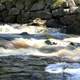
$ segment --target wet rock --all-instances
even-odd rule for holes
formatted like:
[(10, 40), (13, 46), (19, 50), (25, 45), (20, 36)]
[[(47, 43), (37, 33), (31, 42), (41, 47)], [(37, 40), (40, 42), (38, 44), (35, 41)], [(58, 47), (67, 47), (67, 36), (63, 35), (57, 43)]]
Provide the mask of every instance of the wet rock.
[(52, 45), (51, 41), (47, 40), (44, 42), (49, 45)]
[[(27, 19), (29, 19), (30, 18), (30, 12), (28, 12), (23, 10), (23, 11), (21, 11), (21, 16), (20, 17), (23, 19), (23, 18), (25, 18), (27, 22)], [(22, 22), (24, 22), (23, 20)], [(21, 17), (22, 16), (22, 17)]]

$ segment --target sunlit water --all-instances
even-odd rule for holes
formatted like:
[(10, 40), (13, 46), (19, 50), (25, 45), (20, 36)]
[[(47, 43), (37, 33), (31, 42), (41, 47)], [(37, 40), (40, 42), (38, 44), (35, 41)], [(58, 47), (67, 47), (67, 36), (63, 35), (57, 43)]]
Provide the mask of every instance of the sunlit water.
[[(75, 36), (69, 35), (59, 32), (59, 30), (55, 29), (47, 29), (47, 32), (44, 31), (44, 33), (42, 32), (39, 33), (39, 32), (35, 30), (34, 26), (27, 29), (26, 27), (28, 27), (25, 23), (25, 25), (13, 24), (15, 25), (7, 25), (7, 24), (3, 26), (2, 24), (0, 27), (0, 80), (75, 80), (80, 80), (80, 63), (79, 65), (80, 59), (80, 36)], [(25, 31), (25, 27), (26, 28), (26, 32), (29, 34), (21, 33)], [(28, 44), (28, 46), (27, 46), (24, 44)], [(24, 45), (22, 45), (23, 43)]]

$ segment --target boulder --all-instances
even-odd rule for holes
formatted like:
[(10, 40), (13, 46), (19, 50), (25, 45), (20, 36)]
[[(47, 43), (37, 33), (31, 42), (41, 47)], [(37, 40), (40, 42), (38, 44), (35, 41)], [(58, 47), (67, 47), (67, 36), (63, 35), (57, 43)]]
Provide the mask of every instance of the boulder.
[(19, 9), (14, 7), (9, 10), (9, 15), (18, 15), (19, 13)]
[(62, 24), (67, 26), (66, 29), (67, 29), (67, 33), (71, 33), (80, 34), (80, 15), (65, 15), (65, 16), (60, 18), (60, 20)]
[(1, 4), (0, 5), (0, 11), (4, 10), (5, 9), (5, 5)]
[(21, 9), (25, 8), (24, 7), (24, 4), (19, 1), (17, 1), (16, 4), (16, 8)]
[(9, 10), (15, 5), (15, 1), (9, 1), (5, 2), (6, 9)]
[(36, 10), (40, 10), (44, 8), (45, 7), (45, 3), (43, 1), (39, 1), (38, 3), (33, 4), (32, 9), (31, 7), (31, 11)]
[[(40, 17), (38, 18), (49, 19), (52, 17), (50, 12), (45, 10), (43, 10), (39, 11), (31, 12), (31, 18), (34, 19)], [(35, 14), (36, 14), (36, 15), (35, 16)]]

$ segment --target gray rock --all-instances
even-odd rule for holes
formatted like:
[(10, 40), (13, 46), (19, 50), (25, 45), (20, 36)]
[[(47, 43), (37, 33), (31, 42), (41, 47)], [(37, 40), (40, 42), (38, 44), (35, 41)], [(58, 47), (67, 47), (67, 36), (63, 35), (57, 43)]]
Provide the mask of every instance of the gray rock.
[(10, 10), (15, 4), (15, 2), (8, 1), (4, 3), (6, 4), (5, 5), (8, 10)]
[(9, 15), (18, 15), (20, 11), (19, 9), (14, 7), (15, 8), (11, 8), (9, 11)]
[(63, 9), (62, 8), (58, 8), (60, 9), (52, 10), (52, 15), (55, 16), (61, 16), (65, 15), (65, 13)]
[(11, 23), (15, 22), (15, 20), (16, 16), (12, 15), (10, 16), (6, 16), (4, 20), (4, 22)]
[(6, 2), (6, 0), (0, 0), (1, 4), (2, 3)]
[(5, 9), (5, 5), (1, 4), (0, 5), (0, 11), (4, 10)]
[(39, 1), (38, 3), (33, 4), (32, 9), (31, 7), (31, 11), (34, 10), (40, 10), (44, 8), (45, 6), (44, 2), (43, 1)]
[[(51, 13), (48, 11), (40, 10), (42, 11), (31, 12), (31, 17), (32, 19), (36, 18), (40, 18), (49, 19), (51, 18)], [(36, 15), (35, 16), (35, 14), (36, 14)]]
[(51, 20), (47, 20), (47, 26), (50, 27), (55, 28), (59, 27), (59, 25), (55, 19), (49, 19)]
[(19, 1), (16, 2), (16, 7), (19, 9), (23, 9), (24, 8), (24, 4)]
[(28, 10), (29, 6), (30, 8), (31, 1), (25, 0), (24, 7), (25, 5), (25, 10)]

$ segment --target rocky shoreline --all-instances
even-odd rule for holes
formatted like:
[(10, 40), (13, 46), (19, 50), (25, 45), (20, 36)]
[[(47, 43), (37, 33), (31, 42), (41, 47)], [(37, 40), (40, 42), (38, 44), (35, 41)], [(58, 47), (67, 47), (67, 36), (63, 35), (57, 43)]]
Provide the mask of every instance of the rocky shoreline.
[[(80, 28), (79, 30), (80, 23), (79, 25), (80, 19), (80, 10), (79, 12), (80, 6), (80, 2), (78, 0), (74, 0), (75, 2), (73, 6), (73, 7), (70, 8), (70, 6), (67, 6), (65, 2), (65, 0), (62, 0), (62, 2), (56, 2), (52, 0), (44, 0), (38, 1), (40, 0), (33, 0), (35, 1), (31, 0), (30, 1), (26, 0), (20, 0), (22, 1), (16, 0), (0, 0), (0, 12), (1, 10), (0, 17), (0, 22), (1, 24), (6, 23), (17, 23), (22, 24), (32, 22), (33, 19), (37, 18), (41, 18), (47, 20), (47, 26), (50, 27), (55, 28), (53, 27), (62, 28), (62, 30), (63, 32), (66, 27), (66, 31), (64, 32), (71, 33), (80, 34)], [(69, 13), (71, 9), (72, 10), (74, 11), (70, 13)], [(57, 1), (59, 0), (55, 0)]]

